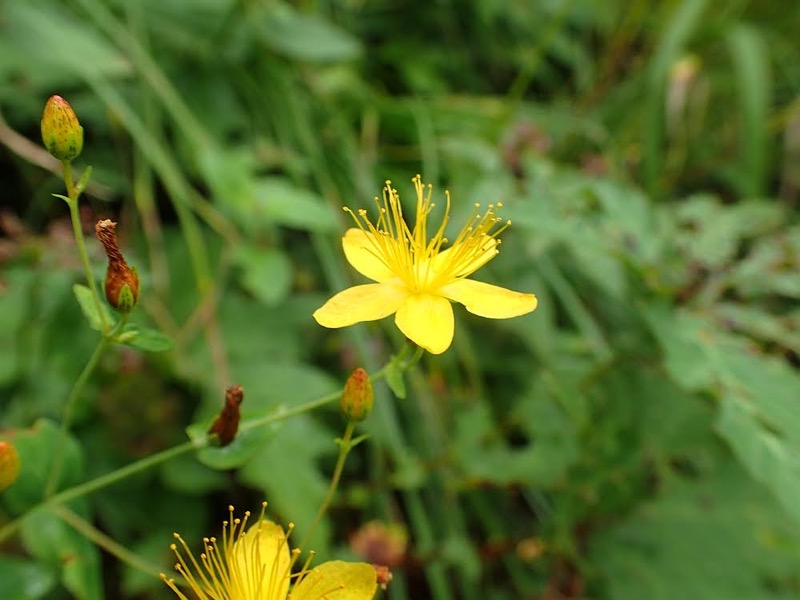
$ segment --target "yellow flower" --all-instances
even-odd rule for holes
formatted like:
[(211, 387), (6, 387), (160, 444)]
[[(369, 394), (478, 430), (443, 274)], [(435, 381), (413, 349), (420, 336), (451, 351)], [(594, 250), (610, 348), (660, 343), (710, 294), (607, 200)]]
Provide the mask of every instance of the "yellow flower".
[(498, 254), (499, 235), (510, 223), (497, 218), (496, 212), (502, 205), (490, 204), (482, 215), (477, 204), (470, 218), (448, 249), (442, 247), (449, 241), (444, 236), (450, 210), (450, 197), (447, 193), (443, 220), (429, 240), (428, 219), (435, 205), (431, 201), (432, 188), (423, 184), (419, 175), (413, 179), (417, 195), (415, 224), (412, 230), (405, 222), (398, 193), (388, 180), (381, 199), (374, 198), (380, 214), (374, 225), (363, 208), (357, 214), (348, 208), (358, 227), (349, 229), (342, 240), (345, 257), (355, 269), (376, 283), (353, 286), (335, 295), (313, 314), (319, 325), (331, 328), (345, 327), (360, 322), (380, 319), (395, 313), (395, 323), (404, 335), (431, 353), (440, 354), (450, 346), (454, 333), (454, 318), (450, 301), (461, 302), (471, 313), (488, 318), (509, 318), (532, 312), (537, 306), (537, 297), (466, 278)]
[[(204, 549), (197, 559), (181, 537), (175, 533), (177, 544), (170, 545), (178, 560), (175, 567), (198, 600), (371, 600), (378, 586), (374, 566), (364, 563), (350, 563), (342, 561), (330, 561), (308, 570), (309, 560), (296, 576), (291, 573), (300, 553), (299, 549), (289, 550), (288, 537), (281, 526), (263, 518), (265, 503), (258, 521), (247, 529), (250, 512), (242, 519), (233, 517), (233, 507), (229, 507), (230, 520), (223, 522), (222, 540), (203, 538)], [(162, 574), (162, 578), (181, 600), (190, 600), (178, 589), (176, 581)], [(290, 590), (291, 579), (295, 580)]]

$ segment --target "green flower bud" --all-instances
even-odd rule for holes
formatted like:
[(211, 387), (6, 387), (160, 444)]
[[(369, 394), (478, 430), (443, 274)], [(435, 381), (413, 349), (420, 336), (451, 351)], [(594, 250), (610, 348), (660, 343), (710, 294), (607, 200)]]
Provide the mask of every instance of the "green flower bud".
[(0, 441), (0, 493), (11, 486), (18, 478), (20, 471), (20, 460), (19, 455), (14, 445), (5, 441)]
[(364, 420), (370, 413), (374, 403), (374, 394), (370, 378), (366, 371), (362, 368), (357, 368), (352, 373), (345, 384), (341, 400), (341, 410), (345, 417), (350, 421), (359, 422)]
[(42, 137), (45, 147), (51, 155), (62, 161), (71, 161), (81, 153), (83, 144), (83, 130), (74, 111), (67, 101), (56, 95), (52, 95), (47, 102), (42, 115), (41, 128)]

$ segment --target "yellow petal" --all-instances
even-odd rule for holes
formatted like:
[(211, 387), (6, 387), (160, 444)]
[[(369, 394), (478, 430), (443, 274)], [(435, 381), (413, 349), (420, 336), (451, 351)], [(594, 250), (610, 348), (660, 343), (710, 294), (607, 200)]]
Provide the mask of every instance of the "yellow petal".
[(397, 311), (396, 323), (401, 332), (418, 345), (433, 354), (440, 354), (449, 348), (454, 334), (454, 320), (452, 308), (447, 298), (430, 294), (414, 294), (409, 296)]
[(497, 286), (473, 280), (463, 279), (442, 287), (439, 292), (448, 298), (464, 305), (468, 311), (485, 318), (509, 318), (519, 316), (533, 311), (536, 307), (538, 302), (535, 295), (516, 292)]
[(290, 550), (283, 530), (279, 525), (267, 520), (262, 520), (250, 527), (246, 534), (234, 544), (231, 558), (231, 588), (237, 592), (236, 598), (252, 598), (285, 599), (288, 591), (290, 570)]
[[(342, 241), (343, 250), (348, 261), (359, 273), (377, 282), (385, 282), (393, 278), (394, 274), (379, 257), (378, 248), (375, 243), (373, 234), (352, 227), (345, 234)], [(380, 240), (385, 244), (394, 243), (390, 238)]]
[(395, 312), (408, 295), (404, 288), (396, 285), (379, 283), (361, 285), (349, 288), (337, 294), (327, 301), (323, 306), (313, 313), (313, 316), (320, 325), (331, 328), (345, 327), (360, 322), (381, 319)]
[(465, 277), (473, 273), (497, 255), (496, 249), (498, 242), (494, 237), (485, 236), (480, 248), (462, 243), (457, 244), (441, 252), (433, 257), (433, 271), (440, 272), (448, 267), (448, 263), (456, 263), (457, 269), (452, 273), (453, 277)]
[(290, 600), (318, 600), (322, 599), (331, 600), (370, 600), (374, 597), (377, 587), (376, 574), (374, 568), (366, 563), (350, 563), (342, 561), (331, 561), (322, 564), (311, 570), (292, 591)]

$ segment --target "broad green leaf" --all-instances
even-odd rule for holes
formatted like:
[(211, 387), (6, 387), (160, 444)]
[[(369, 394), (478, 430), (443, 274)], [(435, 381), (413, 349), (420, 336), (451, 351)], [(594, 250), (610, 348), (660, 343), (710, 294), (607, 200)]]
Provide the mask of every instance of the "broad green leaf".
[(192, 495), (207, 494), (214, 491), (224, 489), (227, 484), (227, 479), (225, 475), (217, 470), (210, 469), (207, 465), (201, 463), (195, 456), (183, 455), (166, 462), (161, 468), (162, 479), (167, 487), (174, 492)]
[(165, 352), (171, 350), (174, 345), (174, 341), (168, 336), (154, 329), (142, 329), (135, 325), (127, 325), (122, 333), (117, 338), (117, 342), (148, 352)]
[[(800, 524), (800, 449), (793, 447), (773, 431), (766, 428), (757, 411), (757, 406), (743, 398), (737, 396), (735, 392), (730, 392), (723, 397), (716, 426), (718, 431), (731, 447), (752, 478), (764, 484), (775, 496), (787, 512)], [(796, 397), (792, 409), (797, 410)]]
[(286, 253), (278, 249), (266, 249), (242, 244), (235, 252), (234, 259), (241, 272), (241, 281), (243, 286), (266, 306), (273, 306), (286, 299), (291, 289), (293, 273), (292, 263)]
[(698, 600), (779, 600), (795, 597), (794, 575), (800, 570), (800, 536), (798, 528), (780, 511), (771, 498), (747, 483), (746, 475), (734, 464), (727, 463), (705, 477), (682, 480), (674, 477), (655, 499), (642, 504), (630, 515), (619, 515), (616, 522), (595, 532), (590, 538), (588, 561), (596, 573), (600, 574), (607, 589), (606, 597), (616, 600), (672, 600), (679, 598)]
[[(263, 445), (268, 444), (275, 434), (278, 425), (265, 426), (249, 429), (243, 429), (244, 422), (240, 422), (239, 430), (234, 439), (229, 445), (222, 447), (206, 447), (199, 450), (197, 455), (200, 462), (213, 469), (226, 470), (239, 467), (252, 457)], [(208, 430), (210, 426), (197, 423), (187, 427), (187, 435), (196, 442), (206, 439)]]
[(714, 328), (709, 326), (708, 322), (685, 313), (676, 313), (664, 304), (656, 304), (642, 307), (641, 311), (659, 343), (665, 355), (664, 366), (675, 381), (689, 390), (702, 389), (712, 384), (714, 375), (708, 357), (701, 344), (702, 337), (714, 336)]
[(513, 448), (497, 431), (499, 426), (494, 419), (487, 404), (483, 403), (461, 408), (457, 414), (453, 442), (453, 456), (457, 457), (460, 468), (465, 476), (472, 481), (483, 481), (502, 485), (528, 483), (547, 488), (558, 485), (566, 474), (568, 469), (578, 458), (577, 434), (575, 426), (554, 401), (552, 397), (539, 393), (530, 396), (517, 410), (520, 419), (524, 419), (523, 425), (533, 442)]
[(29, 429), (18, 429), (1, 437), (14, 444), (20, 456), (20, 474), (16, 482), (2, 494), (7, 507), (15, 514), (21, 514), (41, 501), (53, 467), (55, 455), (59, 455), (61, 462), (60, 474), (56, 489), (78, 483), (83, 471), (83, 459), (81, 448), (73, 437), (69, 433), (62, 446), (60, 442), (60, 428), (51, 421), (41, 418)]
[(53, 567), (31, 560), (8, 555), (0, 556), (0, 598), (12, 600), (37, 600), (44, 597), (56, 586), (56, 572)]
[[(285, 420), (270, 444), (262, 446), (239, 470), (239, 476), (244, 483), (264, 491), (265, 496), (273, 507), (298, 524), (300, 538), (312, 521), (325, 495), (328, 485), (328, 474), (321, 472), (317, 463), (322, 456), (336, 457), (338, 447), (334, 443), (334, 435), (306, 414)], [(311, 545), (318, 550), (323, 550), (328, 544), (329, 531), (324, 521)]]
[[(78, 301), (82, 311), (92, 329), (102, 332), (102, 319), (93, 295), (91, 291), (87, 286), (80, 284), (73, 284), (73, 291)], [(109, 326), (113, 325), (115, 321), (106, 303), (101, 300), (99, 305), (99, 309), (105, 316), (106, 322)]]
[[(90, 541), (53, 513), (43, 510), (24, 521), (22, 528), (22, 540), (27, 551), (44, 562), (61, 570), (61, 580), (65, 587), (79, 600), (99, 600), (103, 599), (101, 568), (99, 551)], [(85, 518), (86, 510), (82, 509), (75, 510), (73, 502), (73, 510)]]

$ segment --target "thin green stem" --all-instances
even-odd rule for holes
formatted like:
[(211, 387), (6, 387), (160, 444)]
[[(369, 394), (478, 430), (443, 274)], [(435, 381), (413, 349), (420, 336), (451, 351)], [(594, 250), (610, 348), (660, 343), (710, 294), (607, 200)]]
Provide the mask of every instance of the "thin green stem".
[(74, 406), (89, 377), (96, 367), (110, 340), (107, 336), (103, 336), (94, 351), (72, 388), (63, 409), (58, 438), (52, 464), (45, 488), (45, 498), (50, 497), (54, 491), (61, 473), (63, 461), (64, 448), (71, 422)]
[(115, 335), (121, 331), (127, 321), (128, 315), (123, 315), (113, 329), (102, 337), (95, 350), (76, 381), (64, 406), (60, 426), (58, 439), (52, 465), (45, 488), (45, 498), (50, 497), (55, 490), (63, 463), (64, 447), (71, 424), (73, 410), (78, 398), (90, 376), (96, 367), (105, 350), (113, 340)]
[(307, 412), (330, 403), (338, 399), (341, 395), (341, 390), (322, 397), (283, 411), (248, 421), (242, 424), (239, 431), (245, 431), (259, 427), (294, 416)]
[(45, 507), (50, 507), (65, 503), (93, 492), (118, 482), (126, 478), (196, 449), (204, 448), (208, 442), (201, 442), (189, 441), (155, 454), (151, 455), (112, 472), (60, 492), (34, 506), (27, 512), (16, 519), (8, 523), (0, 529), (0, 542), (8, 537), (21, 526), (22, 522), (32, 514)]
[(56, 515), (78, 532), (98, 546), (128, 565), (143, 572), (156, 577), (162, 572), (160, 568), (144, 560), (99, 530), (79, 515), (65, 506), (59, 505), (52, 508)]
[(349, 421), (347, 425), (343, 436), (339, 443), (340, 449), (339, 454), (327, 493), (310, 527), (298, 547), (302, 548), (313, 536), (319, 524), (330, 506), (332, 500), (338, 487), (346, 460), (349, 453), (353, 446), (352, 442), (352, 438), (355, 427), (354, 421)]
[(102, 308), (102, 302), (89, 260), (80, 219), (78, 200), (82, 190), (74, 184), (71, 163), (63, 160), (63, 175), (68, 198), (67, 202), (78, 252), (84, 268), (87, 281), (91, 291), (96, 311), (101, 321), (101, 326), (104, 333), (108, 330), (109, 325), (106, 319), (106, 315)]
[[(197, 441), (189, 441), (147, 457), (109, 473), (55, 494), (44, 500), (16, 519), (8, 523), (0, 529), (0, 543), (18, 529), (22, 522), (35, 511), (45, 507), (58, 505), (94, 492), (150, 468), (193, 450), (207, 447), (209, 443), (207, 439)], [(338, 391), (308, 402), (288, 410), (245, 422), (240, 428), (240, 432), (271, 424), (314, 409), (332, 402), (341, 396), (341, 391)]]

